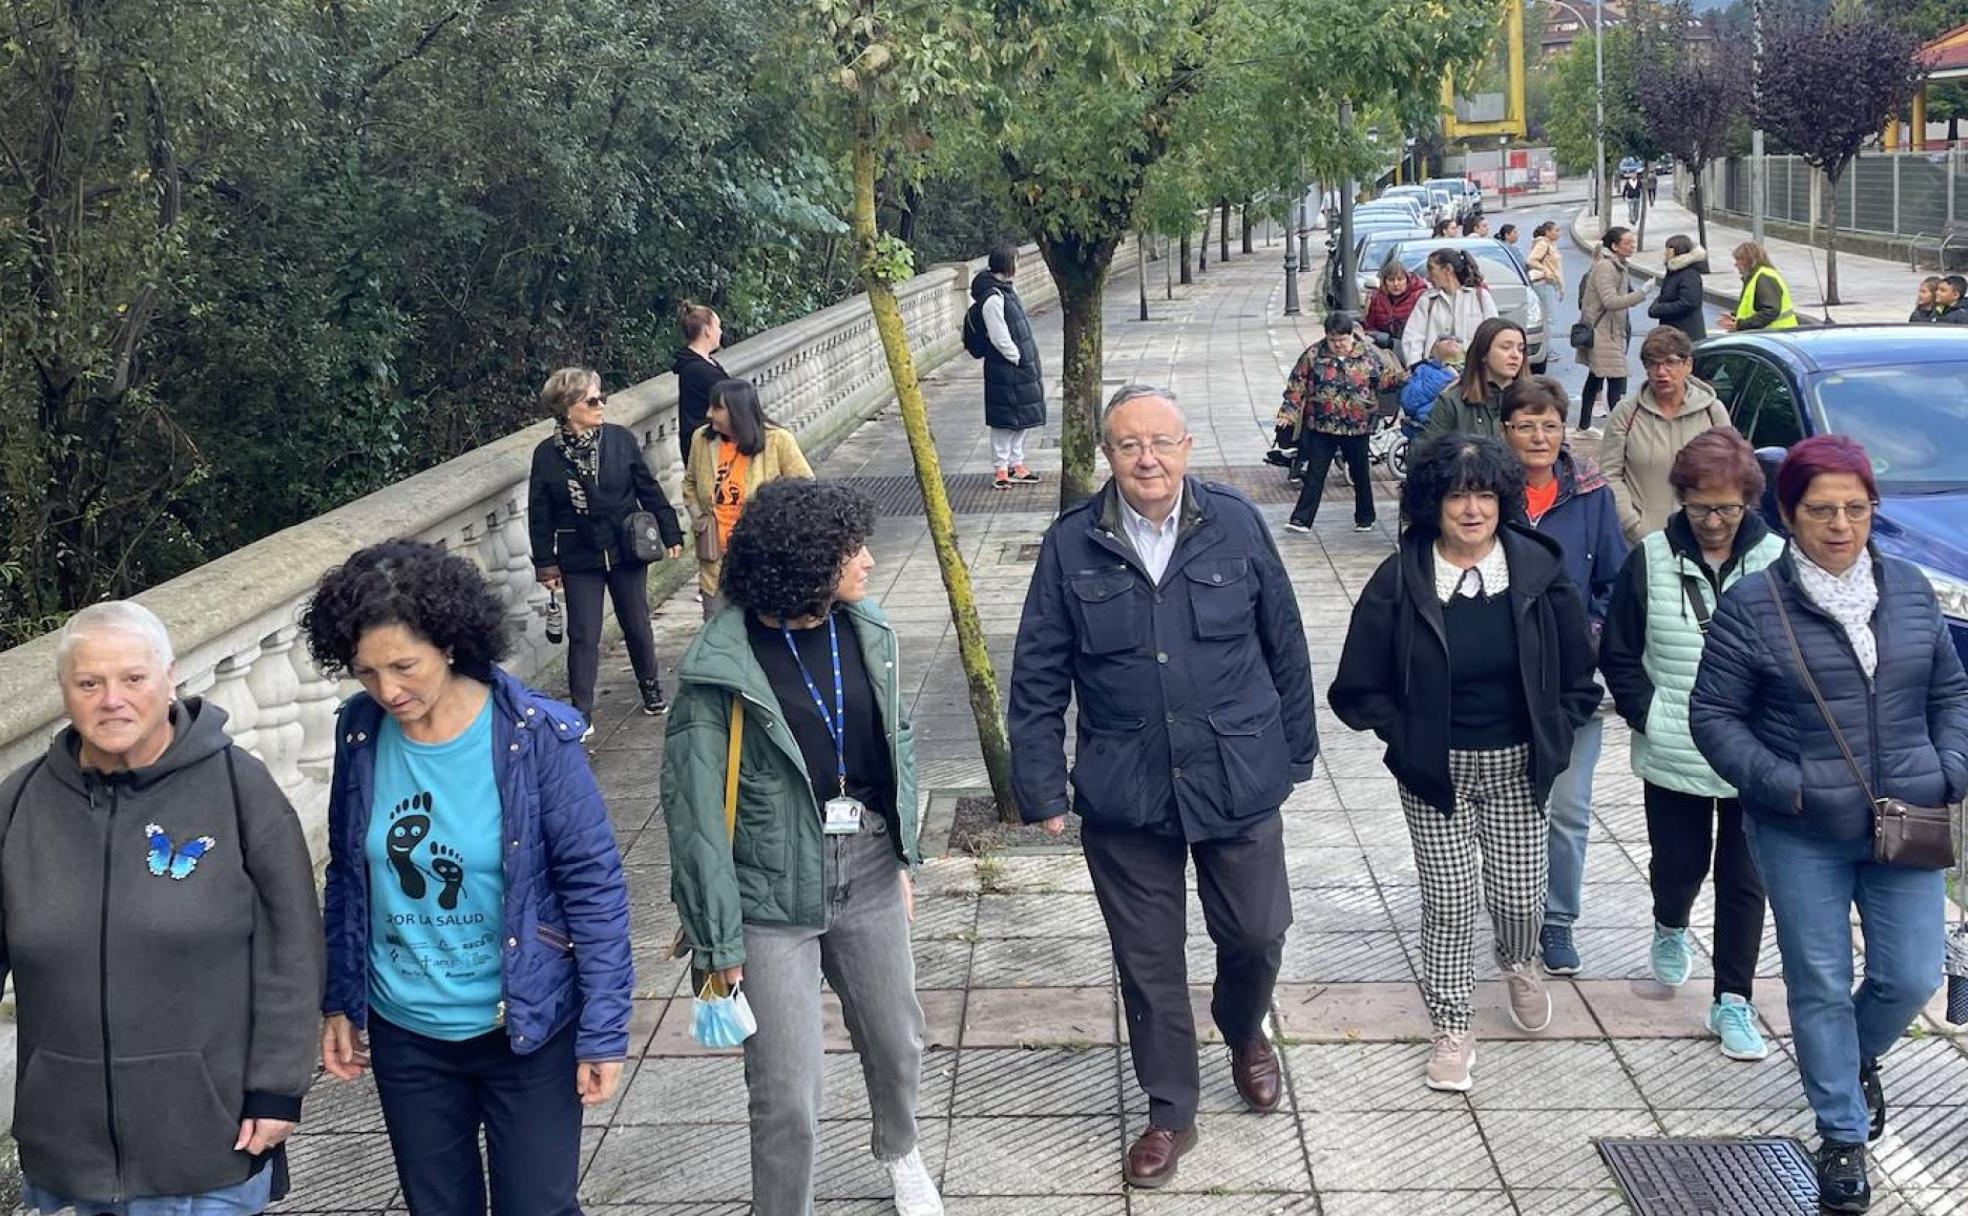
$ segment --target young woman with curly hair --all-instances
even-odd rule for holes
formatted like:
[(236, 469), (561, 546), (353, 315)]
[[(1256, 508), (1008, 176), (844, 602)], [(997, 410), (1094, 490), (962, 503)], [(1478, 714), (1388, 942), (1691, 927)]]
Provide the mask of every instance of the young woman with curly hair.
[[(427, 543), (396, 539), (360, 551), (323, 577), (301, 620), (310, 651), (325, 676), (352, 675), (363, 687), (340, 710), (330, 800), (326, 906), (327, 976), (321, 1058), (331, 1075), (350, 1081), (372, 1064), (405, 1202), (415, 1216), (483, 1213), (487, 1163), (493, 1216), (575, 1216), (582, 1108), (609, 1100), (626, 1059), (633, 984), (626, 887), (607, 812), (580, 742), (584, 719), (498, 668), (507, 649), (502, 601), (472, 562)], [(479, 1129), (486, 1135), (488, 1163), (479, 1158)]]
[[(731, 533), (720, 584), (729, 604), (705, 625), (679, 665), (677, 697), (668, 723), (662, 784), (663, 816), (670, 836), (674, 894), (697, 964), (731, 987), (742, 982), (759, 1029), (744, 1045), (750, 1101), (752, 1205), (757, 1216), (810, 1216), (824, 1073), (821, 978), (836, 992), (861, 1062), (873, 1116), (873, 1151), (892, 1179), (902, 1216), (931, 1216), (944, 1210), (916, 1144), (923, 1027), (908, 936), (912, 904), (908, 870), (919, 861), (913, 746), (899, 690), (897, 636), (866, 595), (875, 509), (864, 495), (836, 483), (787, 478), (760, 486)], [(737, 764), (735, 823), (728, 827), (724, 810), (728, 764)]]
[(1495, 931), (1495, 960), (1505, 979), (1510, 1017), (1522, 1031), (1544, 1030), (1552, 1007), (1537, 965), (1548, 864), (1546, 802), (1557, 776), (1570, 762), (1574, 732), (1600, 702), (1585, 606), (1567, 574), (1558, 543), (1523, 524), (1525, 473), (1518, 460), (1496, 438), (1458, 434), (1424, 443), (1415, 454), (1401, 498), (1404, 527), (1398, 550), (1371, 577), (1353, 612), (1329, 703), (1339, 718), (1354, 730), (1371, 730), (1387, 744), (1386, 766), (1395, 775), (1416, 862), (1422, 900), (1422, 988), (1435, 1034), (1424, 1082), (1431, 1089), (1465, 1092), (1471, 1087), (1473, 950), (1478, 903), (1486, 904)]

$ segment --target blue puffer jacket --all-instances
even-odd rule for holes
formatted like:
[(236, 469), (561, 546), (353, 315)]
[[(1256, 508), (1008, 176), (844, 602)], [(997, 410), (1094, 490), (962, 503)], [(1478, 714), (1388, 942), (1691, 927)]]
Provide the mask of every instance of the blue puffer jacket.
[(1589, 622), (1596, 640), (1606, 616), (1610, 595), (1629, 548), (1618, 522), (1616, 501), (1604, 476), (1594, 462), (1574, 456), (1569, 449), (1562, 449), (1554, 471), (1560, 484), (1557, 498), (1545, 514), (1528, 525), (1560, 544), (1566, 573), (1585, 600)]
[[(625, 1059), (633, 986), (627, 895), (621, 862), (603, 800), (579, 741), (585, 724), (579, 713), (495, 668), (492, 681), (494, 767), (502, 808), (506, 849), (502, 976), (505, 1025), (515, 1053), (528, 1055), (578, 1017), (576, 1057), (587, 1062)], [(340, 709), (329, 813), (329, 856), (325, 896), (327, 979), (324, 1013), (346, 1015), (359, 1027), (367, 1026), (369, 978), (369, 878), (364, 849), (373, 804), (376, 735), (385, 711), (365, 693), (357, 693)]]
[(1741, 791), (1742, 806), (1752, 814), (1830, 840), (1855, 840), (1871, 835), (1874, 815), (1799, 675), (1771, 598), (1782, 594), (1806, 663), (1876, 796), (1934, 807), (1968, 795), (1968, 683), (1925, 575), (1906, 561), (1875, 555), (1871, 558), (1880, 598), (1872, 622), (1879, 653), (1874, 678), (1868, 683), (1843, 629), (1801, 591), (1791, 548), (1773, 566), (1743, 578), (1724, 595), (1711, 625), (1690, 705), (1690, 727), (1695, 744), (1718, 775)]

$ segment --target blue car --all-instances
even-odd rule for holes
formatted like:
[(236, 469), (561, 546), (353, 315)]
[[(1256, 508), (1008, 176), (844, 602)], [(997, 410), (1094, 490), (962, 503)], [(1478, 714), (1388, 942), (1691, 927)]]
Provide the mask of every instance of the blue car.
[(1694, 374), (1712, 386), (1769, 471), (1790, 445), (1812, 434), (1839, 433), (1859, 440), (1870, 454), (1882, 500), (1871, 537), (1881, 551), (1918, 564), (1933, 583), (1959, 652), (1968, 664), (1968, 327), (1902, 325), (1840, 326), (1718, 336), (1696, 346)]

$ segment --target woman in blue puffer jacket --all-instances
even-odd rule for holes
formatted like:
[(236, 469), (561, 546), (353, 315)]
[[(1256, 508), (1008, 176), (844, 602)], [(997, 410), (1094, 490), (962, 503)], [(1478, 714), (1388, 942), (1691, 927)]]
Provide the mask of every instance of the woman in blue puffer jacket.
[[(1872, 843), (1875, 813), (1798, 671), (1782, 621), (1788, 616), (1806, 667), (1875, 796), (1926, 806), (1952, 804), (1968, 793), (1968, 682), (1932, 589), (1917, 566), (1872, 552), (1867, 542), (1879, 492), (1862, 446), (1844, 436), (1822, 435), (1793, 446), (1776, 475), (1776, 497), (1793, 541), (1774, 565), (1744, 578), (1724, 595), (1712, 623), (1688, 711), (1693, 740), (1717, 775), (1739, 790), (1748, 838), (1774, 913), (1800, 1072), (1823, 1139), (1817, 1164), (1821, 1203), (1832, 1212), (1864, 1212), (1870, 1201), (1864, 1145), (1883, 1131), (1886, 1114), (1877, 1061), (1900, 1037), (1942, 980), (1944, 913), (1942, 873), (1876, 863)], [(1862, 914), (1865, 979), (1855, 994), (1849, 916), (1855, 903)]]
[(323, 1063), (338, 1079), (353, 1080), (371, 1060), (405, 1202), (414, 1216), (485, 1211), (479, 1129), (486, 1133), (493, 1216), (575, 1216), (582, 1108), (607, 1101), (619, 1082), (627, 1050), (633, 980), (625, 881), (607, 813), (580, 741), (585, 722), (577, 712), (526, 687), (495, 665), (506, 652), (503, 604), (473, 563), (430, 544), (399, 539), (364, 549), (324, 576), (301, 621), (311, 653), (325, 675), (351, 674), (364, 687), (340, 711), (329, 807)]

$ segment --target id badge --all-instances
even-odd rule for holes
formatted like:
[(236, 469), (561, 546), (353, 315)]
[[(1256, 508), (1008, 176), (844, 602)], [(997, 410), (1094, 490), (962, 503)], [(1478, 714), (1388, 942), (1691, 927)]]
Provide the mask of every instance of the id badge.
[(861, 827), (864, 807), (860, 801), (851, 797), (842, 796), (827, 800), (823, 809), (823, 828), (826, 835), (849, 835), (858, 833)]

